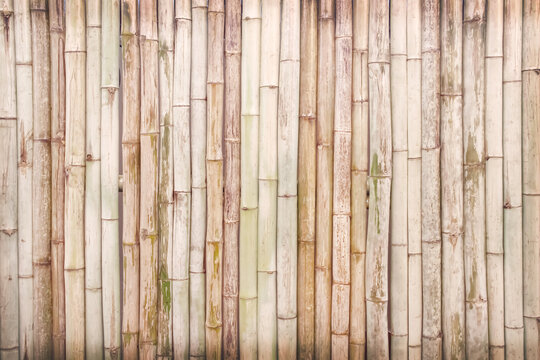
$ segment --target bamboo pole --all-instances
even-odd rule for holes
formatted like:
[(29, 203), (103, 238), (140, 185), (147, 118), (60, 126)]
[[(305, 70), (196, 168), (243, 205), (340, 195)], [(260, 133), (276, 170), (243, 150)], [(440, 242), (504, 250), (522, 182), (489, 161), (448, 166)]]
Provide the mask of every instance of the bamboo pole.
[(484, 128), (485, 110), (485, 69), (484, 65), (485, 47), (484, 37), (485, 31), (485, 0), (467, 1), (464, 6), (463, 29), (463, 112), (464, 194), (464, 243), (466, 319), (466, 357), (470, 359), (488, 358), (489, 352), (488, 329), (488, 314), (485, 253), (485, 220), (485, 144), (484, 140), (485, 132)]
[(17, 252), (18, 248), (17, 189), (17, 110), (16, 87), (16, 68), (13, 2), (9, 0), (2, 0), (0, 4), (0, 15), (3, 19), (0, 23), (0, 90), (2, 95), (0, 99), (0, 150), (0, 178), (3, 179), (0, 188), (0, 278), (0, 334), (0, 359), (19, 359), (19, 326), (18, 259)]
[(33, 108), (32, 75), (33, 71), (32, 60), (32, 29), (30, 7), (30, 1), (14, 1), (14, 21), (16, 74), (17, 128), (17, 171), (18, 249), (19, 327), (19, 336), (21, 347), (19, 351), (22, 358), (33, 358), (33, 279), (32, 252), (33, 231), (32, 226), (32, 211), (33, 133)]
[(522, 136), (521, 110), (522, 106), (521, 59), (522, 41), (522, 1), (512, 0), (506, 0), (504, 6), (503, 53), (503, 184), (504, 258), (504, 303), (506, 358), (517, 359), (522, 359), (524, 347), (523, 328), (523, 297), (522, 208), (522, 148), (521, 144)]
[(316, 127), (317, 140), (316, 213), (315, 284), (315, 358), (330, 359), (331, 343), (331, 314), (332, 278), (332, 221), (333, 153), (334, 92), (335, 82), (334, 35), (335, 30), (334, 21), (334, 5), (332, 0), (327, 0), (319, 2), (318, 41), (317, 115), (318, 119)]
[(257, 259), (258, 175), (259, 99), (260, 64), (261, 32), (261, 0), (246, 0), (242, 5), (242, 46), (241, 69), (241, 174), (239, 260), (240, 285), (239, 290), (239, 328), (240, 358), (245, 359), (253, 359), (257, 357)]
[(540, 145), (539, 137), (540, 133), (540, 46), (540, 4), (536, 1), (526, 0), (523, 5), (523, 58), (522, 62), (523, 92), (523, 182), (523, 271), (524, 337), (525, 354), (527, 359), (540, 358), (540, 335), (536, 322), (540, 317), (540, 229), (538, 225), (540, 221)]
[(421, 180), (422, 130), (422, 94), (421, 86), (422, 76), (422, 0), (409, 0), (407, 4), (407, 141), (408, 148), (407, 183), (407, 201), (408, 261), (408, 355), (410, 360), (417, 360), (421, 359), (422, 334), (422, 244), (421, 240), (422, 234)]
[(239, 277), (238, 258), (239, 254), (238, 243), (240, 211), (240, 116), (241, 102), (240, 97), (241, 45), (241, 0), (228, 0), (225, 5), (225, 72), (224, 76), (225, 88), (224, 121), (225, 166), (224, 171), (224, 215), (223, 274), (223, 358), (228, 359), (235, 359), (239, 358), (238, 325), (238, 299)]
[(172, 105), (173, 125), (173, 163), (174, 221), (172, 252), (173, 261), (172, 276), (172, 293), (173, 342), (174, 358), (183, 359), (189, 359), (190, 330), (189, 325), (189, 276), (191, 185), (190, 127), (190, 80), (191, 58), (191, 0), (186, 0), (176, 1), (175, 16), (175, 39), (173, 95)]
[(302, 0), (300, 31), (300, 76), (298, 162), (298, 336), (298, 356), (303, 359), (310, 359), (314, 358), (315, 340), (315, 220), (316, 178), (316, 114), (317, 78), (317, 1), (311, 0)]
[(140, 152), (141, 156), (140, 219), (140, 271), (139, 316), (140, 331), (139, 342), (139, 355), (141, 359), (155, 359), (157, 350), (158, 306), (158, 170), (159, 124), (158, 57), (157, 8), (157, 0), (146, 0), (140, 2), (140, 15), (141, 93)]
[(206, 288), (206, 355), (212, 359), (220, 359), (222, 352), (222, 322), (223, 312), (222, 308), (223, 262), (223, 155), (222, 147), (223, 139), (224, 72), (224, 41), (225, 5), (223, 0), (210, 0), (208, 7), (208, 51), (207, 102), (207, 151), (206, 170), (208, 175), (207, 206), (210, 210), (207, 215), (206, 250), (206, 267), (207, 271)]

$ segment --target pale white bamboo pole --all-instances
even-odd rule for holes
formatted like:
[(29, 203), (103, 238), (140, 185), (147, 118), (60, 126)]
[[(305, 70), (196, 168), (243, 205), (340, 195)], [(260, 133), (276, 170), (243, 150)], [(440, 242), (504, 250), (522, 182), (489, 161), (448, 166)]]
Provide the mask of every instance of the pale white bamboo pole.
[(174, 201), (173, 190), (174, 173), (173, 162), (174, 134), (172, 114), (174, 35), (174, 19), (175, 13), (173, 0), (158, 0), (159, 79), (159, 130), (160, 134), (159, 161), (159, 192), (158, 196), (159, 210), (159, 260), (158, 285), (159, 289), (158, 312), (158, 334), (157, 355), (159, 359), (164, 358), (168, 359), (173, 357), (173, 344), (172, 333), (173, 329), (171, 283), (173, 267), (173, 252)]
[(485, 44), (484, 40), (485, 28), (485, 0), (465, 1), (463, 19), (463, 117), (464, 217), (464, 252), (465, 274), (465, 301), (466, 331), (465, 335), (466, 355), (467, 359), (478, 359), (487, 358), (489, 354), (488, 327), (487, 286), (486, 281), (485, 238), (485, 139), (484, 121), (485, 117)]
[(224, 215), (223, 276), (223, 358), (228, 359), (237, 359), (239, 355), (238, 316), (239, 275), (238, 258), (239, 254), (238, 245), (240, 210), (240, 119), (241, 99), (240, 95), (241, 47), (241, 0), (230, 0), (225, 2), (225, 72), (224, 76), (225, 88), (224, 121), (224, 142), (225, 146), (224, 173)]
[(140, 331), (139, 342), (139, 358), (144, 359), (155, 359), (157, 351), (158, 307), (158, 175), (159, 127), (158, 53), (157, 14), (157, 0), (145, 0), (140, 2), (140, 15), (141, 93), (140, 150), (141, 158), (140, 239), (140, 272), (139, 317)]
[(16, 67), (17, 133), (17, 189), (18, 193), (17, 200), (18, 220), (17, 224), (18, 230), (18, 259), (19, 313), (19, 337), (21, 346), (19, 353), (22, 358), (33, 358), (33, 281), (32, 248), (33, 235), (32, 226), (32, 194), (33, 138), (33, 100), (32, 75), (33, 71), (32, 60), (32, 29), (30, 9), (30, 0), (14, 2), (14, 24)]
[(390, 271), (390, 297), (389, 301), (390, 313), (389, 324), (391, 359), (407, 358), (408, 350), (408, 253), (408, 234), (407, 230), (408, 220), (408, 162), (407, 83), (407, 1), (392, 1), (390, 7), (391, 45), (390, 50), (391, 96), (392, 132), (392, 182), (390, 222), (391, 226)]
[(314, 357), (315, 341), (315, 217), (316, 181), (316, 108), (317, 86), (317, 0), (302, 0), (301, 11), (300, 36), (300, 76), (298, 162), (298, 317), (298, 357), (305, 359), (310, 359)]
[(242, 46), (241, 69), (241, 176), (239, 258), (239, 274), (240, 278), (239, 295), (239, 331), (240, 359), (255, 359), (257, 355), (257, 237), (258, 211), (258, 167), (259, 107), (259, 100), (261, 32), (261, 0), (246, 0), (242, 5)]
[(3, 19), (0, 23), (0, 91), (0, 139), (0, 178), (3, 179), (0, 188), (0, 269), (0, 319), (0, 359), (19, 359), (19, 320), (18, 251), (17, 186), (17, 110), (16, 87), (16, 68), (13, 1), (9, 0), (2, 0), (0, 4), (0, 15)]
[(540, 359), (540, 335), (537, 325), (537, 319), (540, 319), (540, 225), (540, 173), (540, 44), (540, 2), (528, 0), (523, 3), (523, 57), (522, 61), (523, 99), (523, 199), (523, 272), (524, 336), (525, 355), (527, 359)]
[(316, 207), (315, 289), (315, 358), (328, 359), (331, 355), (331, 307), (332, 285), (332, 222), (333, 152), (334, 95), (335, 80), (334, 35), (335, 31), (334, 4), (331, 0), (319, 1), (318, 40), (317, 115), (318, 119), (316, 129), (317, 138)]
[(421, 85), (422, 77), (421, 73), (422, 65), (422, 0), (408, 0), (407, 5), (407, 133), (408, 156), (407, 175), (407, 201), (408, 267), (408, 355), (410, 360), (417, 360), (421, 359), (422, 333), (422, 245), (421, 241), (422, 235), (421, 179), (422, 133), (422, 92)]
[(522, 1), (514, 0), (505, 0), (504, 7), (503, 47), (503, 174), (504, 268), (504, 304), (506, 359), (520, 359), (524, 357), (523, 301), (522, 204), (522, 127), (521, 116), (522, 102), (521, 98), (522, 92), (521, 74), (522, 60)]
[(173, 133), (173, 163), (174, 219), (173, 239), (172, 248), (173, 266), (171, 275), (172, 283), (171, 295), (172, 299), (173, 339), (172, 339), (174, 358), (181, 359), (188, 359), (190, 338), (189, 325), (189, 277), (191, 185), (190, 124), (190, 80), (191, 58), (191, 0), (186, 0), (176, 1), (175, 14), (175, 39), (173, 95), (172, 101)]

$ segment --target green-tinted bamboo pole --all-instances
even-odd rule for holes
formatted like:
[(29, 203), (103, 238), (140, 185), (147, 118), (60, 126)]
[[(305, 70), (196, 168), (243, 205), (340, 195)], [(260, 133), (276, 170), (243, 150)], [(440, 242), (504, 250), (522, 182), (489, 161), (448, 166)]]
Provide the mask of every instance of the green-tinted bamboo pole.
[(33, 358), (33, 285), (32, 242), (33, 237), (32, 224), (32, 198), (33, 134), (33, 100), (32, 75), (33, 71), (32, 60), (32, 29), (30, 7), (30, 0), (14, 2), (14, 23), (16, 67), (17, 133), (17, 188), (18, 194), (17, 198), (18, 208), (18, 267), (19, 307), (19, 337), (21, 346), (20, 350), (21, 358)]
[(189, 293), (190, 216), (191, 204), (191, 170), (190, 139), (190, 86), (191, 52), (191, 0), (176, 1), (175, 14), (175, 39), (173, 95), (172, 105), (173, 127), (173, 166), (174, 172), (173, 176), (174, 204), (174, 225), (172, 249), (173, 264), (172, 273), (172, 292), (173, 344), (174, 358), (181, 359), (189, 359), (190, 325)]
[(123, 0), (121, 7), (122, 77), (122, 131), (123, 207), (122, 245), (123, 259), (123, 275), (122, 288), (123, 294), (122, 315), (122, 340), (123, 354), (124, 358), (137, 359), (138, 354), (139, 334), (139, 270), (140, 248), (139, 242), (140, 186), (140, 59), (138, 20), (138, 0)]
[(246, 0), (242, 5), (242, 46), (241, 69), (241, 178), (239, 258), (240, 285), (239, 290), (239, 328), (240, 358), (245, 359), (253, 359), (257, 357), (257, 245), (258, 201), (258, 153), (259, 121), (259, 98), (260, 54), (261, 42), (260, 38), (261, 28), (261, 0)]
[(173, 249), (174, 201), (173, 190), (174, 184), (173, 153), (174, 135), (172, 112), (173, 75), (174, 37), (174, 0), (158, 0), (158, 24), (159, 54), (159, 124), (160, 137), (159, 180), (159, 192), (158, 196), (159, 206), (159, 265), (158, 285), (159, 289), (158, 316), (158, 339), (157, 352), (158, 358), (173, 358), (173, 344), (172, 333), (173, 329), (171, 283), (173, 267)]
[(433, 359), (440, 359), (442, 355), (441, 300), (441, 249), (440, 196), (440, 70), (440, 42), (439, 19), (440, 7), (439, 0), (423, 0), (422, 7), (422, 80), (421, 84), (422, 100), (421, 159), (421, 182), (422, 250), (422, 352), (422, 357)]
[(19, 359), (19, 326), (18, 261), (17, 250), (18, 246), (17, 217), (17, 111), (16, 88), (16, 69), (13, 2), (9, 0), (2, 0), (0, 4), (0, 15), (3, 19), (0, 23), (0, 90), (2, 95), (0, 99), (0, 150), (0, 176), (3, 180), (0, 189), (0, 288), (0, 341), (0, 359)]
[(522, 99), (521, 66), (522, 60), (522, 1), (514, 0), (505, 0), (504, 7), (503, 44), (503, 175), (504, 267), (504, 304), (506, 359), (522, 359), (524, 355), (523, 302), (522, 203), (522, 123), (521, 119)]
[(537, 321), (540, 317), (540, 226), (540, 166), (540, 48), (540, 2), (532, 0), (528, 0), (523, 3), (523, 56), (522, 60), (523, 94), (523, 231), (523, 271), (524, 337), (525, 354), (527, 359), (540, 359), (540, 330), (537, 326)]
[(300, 31), (300, 87), (299, 110), (298, 167), (298, 335), (298, 357), (305, 359), (310, 359), (314, 357), (315, 341), (315, 217), (316, 181), (316, 111), (317, 83), (317, 0), (302, 0)]
[(223, 258), (223, 353), (224, 359), (237, 359), (239, 355), (238, 316), (239, 274), (238, 259), (239, 254), (238, 245), (240, 210), (240, 116), (241, 102), (240, 98), (241, 44), (241, 0), (228, 0), (225, 5), (225, 79), (224, 130), (225, 157), (224, 166), (224, 235)]
[(485, 47), (484, 37), (485, 31), (485, 0), (480, 0), (465, 1), (463, 23), (463, 117), (464, 217), (464, 254), (465, 272), (466, 358), (471, 359), (487, 358), (489, 353), (488, 328), (487, 286), (486, 282), (485, 239), (485, 140), (484, 122), (485, 116), (485, 69), (484, 65)]
[(389, 357), (387, 312), (388, 304), (388, 248), (390, 224), (390, 194), (392, 171), (392, 138), (390, 84), (389, 3), (385, 2), (370, 3), (369, 16), (369, 29), (373, 29), (369, 34), (369, 51), (368, 66), (370, 75), (369, 82), (369, 93), (370, 105), (369, 109), (370, 125), (370, 168), (368, 184), (370, 190), (366, 255), (366, 302), (367, 324), (367, 359), (383, 359)]
[(319, 3), (318, 38), (317, 118), (316, 135), (317, 133), (316, 220), (315, 279), (315, 358), (330, 359), (331, 343), (331, 314), (332, 278), (332, 209), (333, 167), (333, 138), (335, 73), (334, 34), (335, 30), (334, 21), (334, 5), (332, 0), (324, 0)]

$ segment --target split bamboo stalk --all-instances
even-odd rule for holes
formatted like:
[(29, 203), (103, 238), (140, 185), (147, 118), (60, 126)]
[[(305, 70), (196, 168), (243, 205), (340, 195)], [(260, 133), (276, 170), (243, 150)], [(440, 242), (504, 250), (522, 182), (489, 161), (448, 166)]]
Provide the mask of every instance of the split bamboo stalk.
[(104, 326), (103, 321), (102, 276), (102, 256), (101, 175), (101, 75), (101, 52), (102, 48), (101, 37), (101, 0), (96, 0), (86, 1), (86, 50), (87, 61), (86, 72), (86, 173), (85, 203), (85, 262), (86, 270), (85, 274), (86, 320), (86, 356), (90, 358), (99, 358), (103, 357), (104, 342), (103, 335)]
[(421, 180), (422, 132), (422, 94), (421, 85), (422, 77), (421, 73), (422, 65), (422, 0), (408, 0), (407, 7), (407, 145), (408, 152), (407, 181), (407, 194), (408, 266), (408, 355), (410, 360), (417, 360), (421, 359), (422, 333), (422, 244), (421, 240), (422, 234)]
[(32, 200), (33, 132), (32, 51), (32, 29), (30, 9), (30, 0), (14, 2), (14, 21), (16, 74), (17, 126), (17, 170), (18, 250), (19, 323), (19, 336), (21, 347), (19, 351), (22, 358), (33, 358), (33, 284), (32, 245), (33, 234), (32, 226)]
[(172, 333), (173, 329), (171, 283), (173, 268), (173, 253), (174, 197), (173, 190), (174, 186), (173, 151), (174, 146), (172, 110), (174, 38), (174, 0), (158, 0), (159, 77), (159, 129), (160, 133), (159, 182), (158, 198), (159, 204), (159, 266), (158, 281), (159, 292), (158, 313), (158, 337), (157, 352), (158, 358), (169, 359), (173, 357), (173, 344)]
[(368, 181), (369, 191), (369, 203), (368, 226), (366, 256), (366, 302), (367, 324), (367, 359), (384, 359), (389, 357), (387, 312), (388, 304), (388, 248), (390, 225), (390, 195), (392, 172), (392, 140), (390, 81), (389, 6), (387, 2), (372, 2), (369, 11), (369, 28), (374, 30), (369, 32), (369, 45), (368, 66), (370, 75), (369, 82), (369, 93), (370, 105), (369, 109), (370, 127), (370, 169)]
[(260, 41), (261, 45), (260, 64), (260, 83), (259, 88), (260, 98), (259, 115), (260, 113), (258, 147), (259, 158), (258, 167), (259, 209), (258, 213), (257, 276), (257, 315), (258, 359), (275, 359), (277, 355), (277, 282), (276, 276), (277, 258), (277, 181), (278, 172), (277, 163), (278, 94), (280, 55), (280, 0), (261, 0), (261, 26)]
[(0, 23), (0, 91), (0, 139), (0, 178), (3, 179), (0, 188), (0, 269), (0, 322), (0, 359), (19, 359), (19, 324), (18, 259), (17, 252), (18, 248), (17, 189), (17, 110), (16, 87), (16, 68), (13, 1), (9, 0), (2, 0), (0, 4), (0, 15), (3, 19)]
[(304, 359), (314, 359), (315, 339), (315, 215), (316, 183), (316, 120), (317, 72), (317, 0), (302, 0), (300, 32), (300, 85), (299, 108), (298, 169), (298, 335), (298, 357)]
[(224, 171), (224, 215), (223, 274), (223, 358), (228, 359), (237, 359), (239, 355), (238, 328), (238, 297), (239, 279), (238, 258), (239, 254), (238, 245), (240, 210), (240, 116), (241, 102), (240, 97), (241, 45), (241, 0), (228, 0), (225, 5), (225, 69), (224, 80), (225, 84), (224, 121), (225, 166)]
[(463, 23), (463, 130), (464, 216), (464, 241), (466, 329), (465, 333), (466, 355), (467, 359), (478, 359), (487, 358), (489, 354), (488, 327), (488, 319), (485, 248), (485, 143), (484, 139), (485, 133), (484, 127), (485, 111), (485, 69), (484, 65), (485, 47), (484, 37), (485, 31), (485, 0), (471, 1), (465, 1)]
[(261, 33), (261, 0), (246, 0), (242, 5), (242, 45), (241, 68), (241, 174), (239, 260), (240, 283), (239, 290), (239, 328), (240, 358), (245, 359), (253, 359), (257, 357), (257, 243), (258, 205), (258, 168), (259, 106), (259, 97)]
[(538, 1), (527, 0), (523, 4), (523, 57), (522, 61), (523, 93), (523, 208), (523, 270), (524, 338), (525, 354), (527, 359), (540, 359), (540, 334), (536, 322), (540, 317), (540, 225), (540, 164), (540, 45), (540, 5)]
[(487, 274), (488, 316), (490, 359), (504, 359), (504, 286), (503, 255), (503, 141), (502, 127), (503, 123), (503, 85), (502, 81), (503, 71), (503, 24), (504, 0), (489, 0), (487, 4), (487, 10), (485, 57), (485, 132), (486, 166), (486, 248)]
[(157, 5), (157, 0), (145, 0), (140, 2), (140, 14), (141, 94), (140, 149), (141, 158), (140, 217), (140, 272), (139, 317), (140, 330), (139, 343), (139, 355), (141, 359), (155, 359), (157, 350), (158, 308), (158, 162), (159, 140), (159, 117), (158, 62)]
[(52, 209), (51, 222), (52, 298), (52, 320), (53, 354), (54, 358), (59, 359), (65, 358), (65, 297), (64, 274), (64, 208), (65, 186), (64, 176), (65, 172), (65, 121), (66, 117), (65, 108), (65, 72), (64, 49), (65, 40), (64, 9), (64, 0), (49, 0), (49, 9), (51, 74), (51, 142), (52, 178), (51, 205)]
[(104, 354), (106, 359), (115, 359), (120, 356), (121, 336), (120, 274), (119, 239), (118, 179), (119, 169), (119, 73), (118, 69), (120, 52), (120, 38), (118, 33), (120, 28), (120, 9), (119, 0), (102, 0), (101, 67), (101, 222), (102, 236), (103, 300), (103, 337)]
[(222, 352), (222, 296), (223, 274), (222, 270), (223, 250), (223, 153), (222, 149), (223, 137), (224, 74), (224, 25), (225, 21), (224, 6), (224, 0), (210, 0), (208, 7), (208, 65), (207, 88), (207, 151), (206, 170), (208, 175), (207, 206), (210, 210), (207, 215), (206, 250), (206, 267), (207, 271), (206, 288), (206, 353), (209, 359), (220, 359)]
[(390, 7), (391, 44), (390, 51), (390, 72), (392, 128), (392, 181), (390, 222), (391, 226), (390, 271), (390, 318), (389, 323), (391, 358), (407, 358), (408, 350), (408, 299), (406, 295), (408, 290), (408, 234), (407, 230), (408, 218), (407, 212), (408, 204), (408, 162), (407, 81), (407, 3), (403, 1), (392, 1)]
[(136, 359), (138, 355), (139, 333), (139, 271), (140, 247), (139, 243), (140, 185), (140, 59), (138, 20), (138, 0), (123, 0), (121, 7), (122, 77), (122, 133), (123, 207), (122, 245), (123, 259), (123, 283), (122, 326), (122, 340), (123, 354), (125, 358)]
[(504, 303), (506, 358), (517, 359), (522, 359), (524, 354), (523, 301), (522, 204), (522, 124), (521, 119), (522, 99), (521, 67), (522, 55), (522, 1), (512, 0), (506, 0), (504, 6), (503, 55), (503, 180), (504, 256)]
[(173, 212), (174, 222), (172, 250), (173, 265), (171, 277), (172, 281), (172, 293), (173, 342), (174, 358), (183, 359), (189, 359), (189, 344), (190, 340), (189, 323), (189, 276), (191, 185), (190, 128), (190, 80), (191, 58), (191, 0), (186, 0), (176, 1), (175, 16), (174, 72), (172, 108), (173, 126), (173, 173), (174, 208)]
[(316, 127), (317, 140), (316, 211), (315, 288), (315, 358), (330, 359), (331, 343), (331, 307), (332, 285), (332, 220), (333, 156), (334, 91), (335, 84), (334, 23), (334, 2), (329, 0), (319, 2), (318, 39), (317, 116), (318, 120)]

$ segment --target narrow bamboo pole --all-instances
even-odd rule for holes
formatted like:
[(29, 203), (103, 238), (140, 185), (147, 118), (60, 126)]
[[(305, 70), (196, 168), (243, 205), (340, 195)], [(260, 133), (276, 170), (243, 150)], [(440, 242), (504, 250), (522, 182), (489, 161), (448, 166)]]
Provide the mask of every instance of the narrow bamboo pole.
[(183, 359), (189, 359), (189, 344), (190, 340), (189, 323), (189, 276), (191, 185), (190, 125), (190, 80), (191, 58), (191, 0), (186, 0), (176, 1), (175, 14), (175, 39), (173, 95), (172, 103), (173, 129), (173, 163), (174, 221), (172, 252), (173, 262), (172, 275), (172, 293), (173, 342), (174, 358)]
[(140, 24), (141, 84), (140, 159), (141, 163), (140, 212), (140, 272), (139, 317), (140, 330), (139, 343), (139, 355), (141, 359), (155, 359), (157, 349), (158, 309), (158, 166), (159, 132), (158, 48), (157, 19), (157, 0), (145, 0), (140, 2)]
[(223, 355), (225, 359), (235, 359), (239, 358), (238, 323), (238, 302), (239, 276), (238, 259), (239, 253), (238, 245), (240, 210), (240, 116), (241, 102), (240, 97), (241, 45), (241, 0), (228, 0), (225, 5), (225, 72), (224, 76), (225, 88), (224, 121), (225, 166), (224, 171), (224, 215), (223, 276)]
[(33, 72), (32, 59), (32, 29), (30, 7), (30, 0), (14, 2), (14, 21), (16, 74), (17, 126), (17, 200), (18, 220), (17, 224), (18, 230), (18, 262), (19, 312), (19, 336), (21, 347), (19, 351), (22, 358), (33, 358), (33, 284), (32, 245), (33, 238), (32, 223), (32, 199), (33, 133), (33, 105), (32, 76)]
[(325, 0), (319, 2), (318, 40), (317, 115), (318, 119), (316, 127), (317, 140), (316, 207), (315, 291), (315, 358), (330, 359), (331, 343), (331, 314), (332, 278), (332, 221), (333, 153), (334, 92), (335, 82), (334, 35), (335, 30), (334, 21), (334, 5), (332, 0)]
[(540, 318), (540, 226), (540, 166), (540, 46), (540, 2), (528, 0), (523, 3), (523, 58), (522, 62), (523, 92), (523, 192), (523, 267), (524, 275), (523, 279), (524, 329), (525, 354), (527, 359), (540, 359), (540, 335), (536, 320)]
[(159, 208), (159, 266), (158, 285), (159, 289), (158, 316), (158, 339), (157, 352), (158, 358), (168, 359), (173, 357), (173, 344), (172, 333), (173, 329), (171, 283), (173, 268), (173, 254), (174, 198), (173, 191), (174, 185), (173, 150), (174, 146), (172, 110), (174, 38), (174, 19), (175, 13), (173, 0), (158, 0), (159, 77), (159, 127), (160, 131), (159, 184), (158, 196)]
[(223, 189), (223, 122), (224, 88), (224, 41), (225, 5), (223, 0), (210, 0), (208, 7), (208, 51), (207, 102), (207, 151), (206, 170), (208, 175), (207, 206), (209, 210), (207, 216), (206, 249), (206, 267), (207, 271), (206, 288), (206, 355), (212, 359), (220, 359), (222, 352), (222, 322), (223, 312), (222, 308), (223, 262)]
[(422, 0), (408, 0), (407, 5), (407, 144), (408, 153), (407, 179), (407, 201), (408, 261), (408, 355), (410, 360), (417, 360), (421, 359), (422, 333), (422, 236), (421, 177), (422, 135), (422, 92), (421, 88), (422, 74)]
[(3, 19), (0, 23), (0, 91), (0, 139), (0, 178), (3, 179), (0, 188), (0, 269), (0, 325), (0, 359), (19, 359), (19, 310), (18, 259), (17, 252), (18, 248), (17, 189), (17, 110), (16, 87), (16, 68), (13, 2), (9, 0), (2, 0), (0, 4), (0, 15)]
[(315, 215), (316, 183), (316, 116), (317, 78), (317, 0), (302, 0), (301, 11), (300, 36), (300, 76), (298, 162), (298, 335), (298, 357), (304, 359), (314, 359), (315, 339)]
[(520, 359), (524, 357), (523, 301), (522, 204), (522, 124), (521, 119), (522, 99), (521, 67), (522, 53), (522, 1), (512, 0), (505, 0), (504, 7), (503, 47), (503, 173), (504, 269), (504, 305), (506, 358)]
[(240, 285), (239, 290), (239, 328), (240, 358), (245, 359), (253, 359), (257, 357), (257, 243), (258, 205), (258, 167), (259, 107), (259, 98), (261, 31), (261, 0), (246, 0), (242, 5), (242, 42), (241, 75), (241, 172), (239, 262)]

